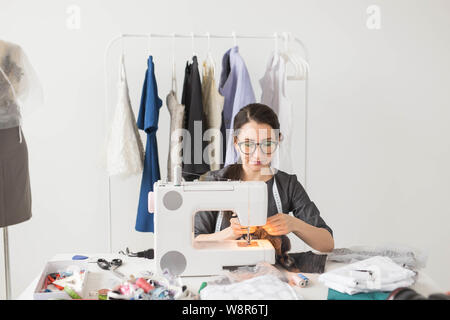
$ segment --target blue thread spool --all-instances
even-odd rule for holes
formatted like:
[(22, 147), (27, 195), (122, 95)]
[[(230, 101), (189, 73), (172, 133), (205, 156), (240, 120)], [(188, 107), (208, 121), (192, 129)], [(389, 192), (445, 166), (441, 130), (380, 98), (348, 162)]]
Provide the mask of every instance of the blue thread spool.
[(307, 277), (300, 273), (297, 273), (296, 275), (292, 277), (292, 280), (296, 286), (302, 287), (306, 287), (308, 285), (309, 281), (309, 279)]

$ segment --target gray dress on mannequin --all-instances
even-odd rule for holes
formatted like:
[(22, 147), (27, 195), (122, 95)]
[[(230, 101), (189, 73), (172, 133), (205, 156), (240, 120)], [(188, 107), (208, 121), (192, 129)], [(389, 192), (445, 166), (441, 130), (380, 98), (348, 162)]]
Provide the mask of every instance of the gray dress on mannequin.
[(39, 90), (33, 88), (38, 82), (33, 70), (20, 46), (0, 40), (0, 227), (6, 227), (23, 222), (31, 218), (31, 196), (27, 145), (21, 127), (21, 120), (23, 108), (27, 108), (27, 102), (32, 101), (32, 104), (37, 106), (37, 101), (41, 102), (42, 94), (39, 83), (37, 86)]
[(28, 220), (32, 217), (31, 206), (31, 195), (28, 162), (28, 153), (25, 139), (22, 136), (22, 141), (20, 144), (19, 133), (20, 128), (14, 127), (7, 129), (0, 129), (0, 222), (0, 227), (5, 227), (20, 223)]

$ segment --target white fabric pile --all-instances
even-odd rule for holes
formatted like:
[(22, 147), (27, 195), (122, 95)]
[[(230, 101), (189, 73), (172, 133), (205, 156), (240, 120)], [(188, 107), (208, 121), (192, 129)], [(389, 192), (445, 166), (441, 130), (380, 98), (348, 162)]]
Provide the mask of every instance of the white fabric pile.
[(288, 283), (284, 282), (277, 277), (269, 274), (269, 275), (258, 276), (250, 279), (235, 283), (225, 285), (209, 284), (200, 292), (200, 298), (203, 300), (301, 300), (302, 298), (298, 296), (293, 288)]
[(318, 280), (326, 286), (334, 290), (351, 295), (356, 293), (382, 291), (392, 291), (400, 287), (407, 287), (413, 284), (415, 281), (416, 272), (410, 270), (402, 267), (395, 263), (388, 257), (376, 256), (371, 258), (353, 263), (325, 273), (319, 276)]

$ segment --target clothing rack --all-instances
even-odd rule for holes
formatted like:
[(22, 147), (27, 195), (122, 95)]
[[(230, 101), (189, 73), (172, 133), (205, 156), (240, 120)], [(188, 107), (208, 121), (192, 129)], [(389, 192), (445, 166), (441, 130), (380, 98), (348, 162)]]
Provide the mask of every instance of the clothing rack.
[[(167, 39), (171, 39), (173, 40), (177, 38), (194, 40), (195, 38), (208, 39), (212, 38), (217, 39), (233, 39), (236, 46), (236, 39), (245, 39), (268, 40), (275, 41), (276, 46), (278, 46), (278, 40), (284, 40), (285, 38), (282, 33), (281, 35), (275, 32), (273, 35), (247, 35), (237, 34), (233, 31), (230, 35), (222, 35), (206, 33), (202, 34), (195, 33), (185, 34), (174, 33), (168, 34), (151, 33), (145, 34), (122, 34), (112, 39), (108, 44), (105, 51), (104, 58), (105, 86), (105, 114), (108, 115), (110, 107), (108, 101), (108, 81), (107, 62), (108, 54), (111, 48), (117, 41), (129, 38), (140, 38), (150, 40), (154, 38)], [(304, 143), (304, 187), (307, 191), (307, 135), (308, 99), (308, 91), (309, 69), (305, 71), (305, 107), (304, 130), (304, 134), (305, 138)], [(112, 224), (111, 201), (111, 179), (108, 174), (108, 205), (109, 245), (109, 250), (112, 254)], [(308, 63), (308, 52), (306, 47), (302, 41), (296, 36), (292, 36), (291, 33), (284, 33), (284, 35), (288, 35), (292, 40), (300, 46), (304, 55), (303, 59)], [(107, 122), (106, 124), (106, 130), (110, 129)], [(122, 42), (122, 52), (124, 52), (124, 47)], [(109, 117), (104, 117), (108, 121)]]

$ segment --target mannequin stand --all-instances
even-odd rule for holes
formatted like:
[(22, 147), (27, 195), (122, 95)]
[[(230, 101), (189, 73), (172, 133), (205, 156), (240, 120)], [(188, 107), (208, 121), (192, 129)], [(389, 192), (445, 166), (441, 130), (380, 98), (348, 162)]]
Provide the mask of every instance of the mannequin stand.
[(6, 300), (10, 300), (11, 298), (10, 270), (9, 257), (9, 251), (8, 232), (8, 228), (4, 226), (3, 231), (3, 237), (4, 253), (5, 273), (5, 278), (6, 296)]

